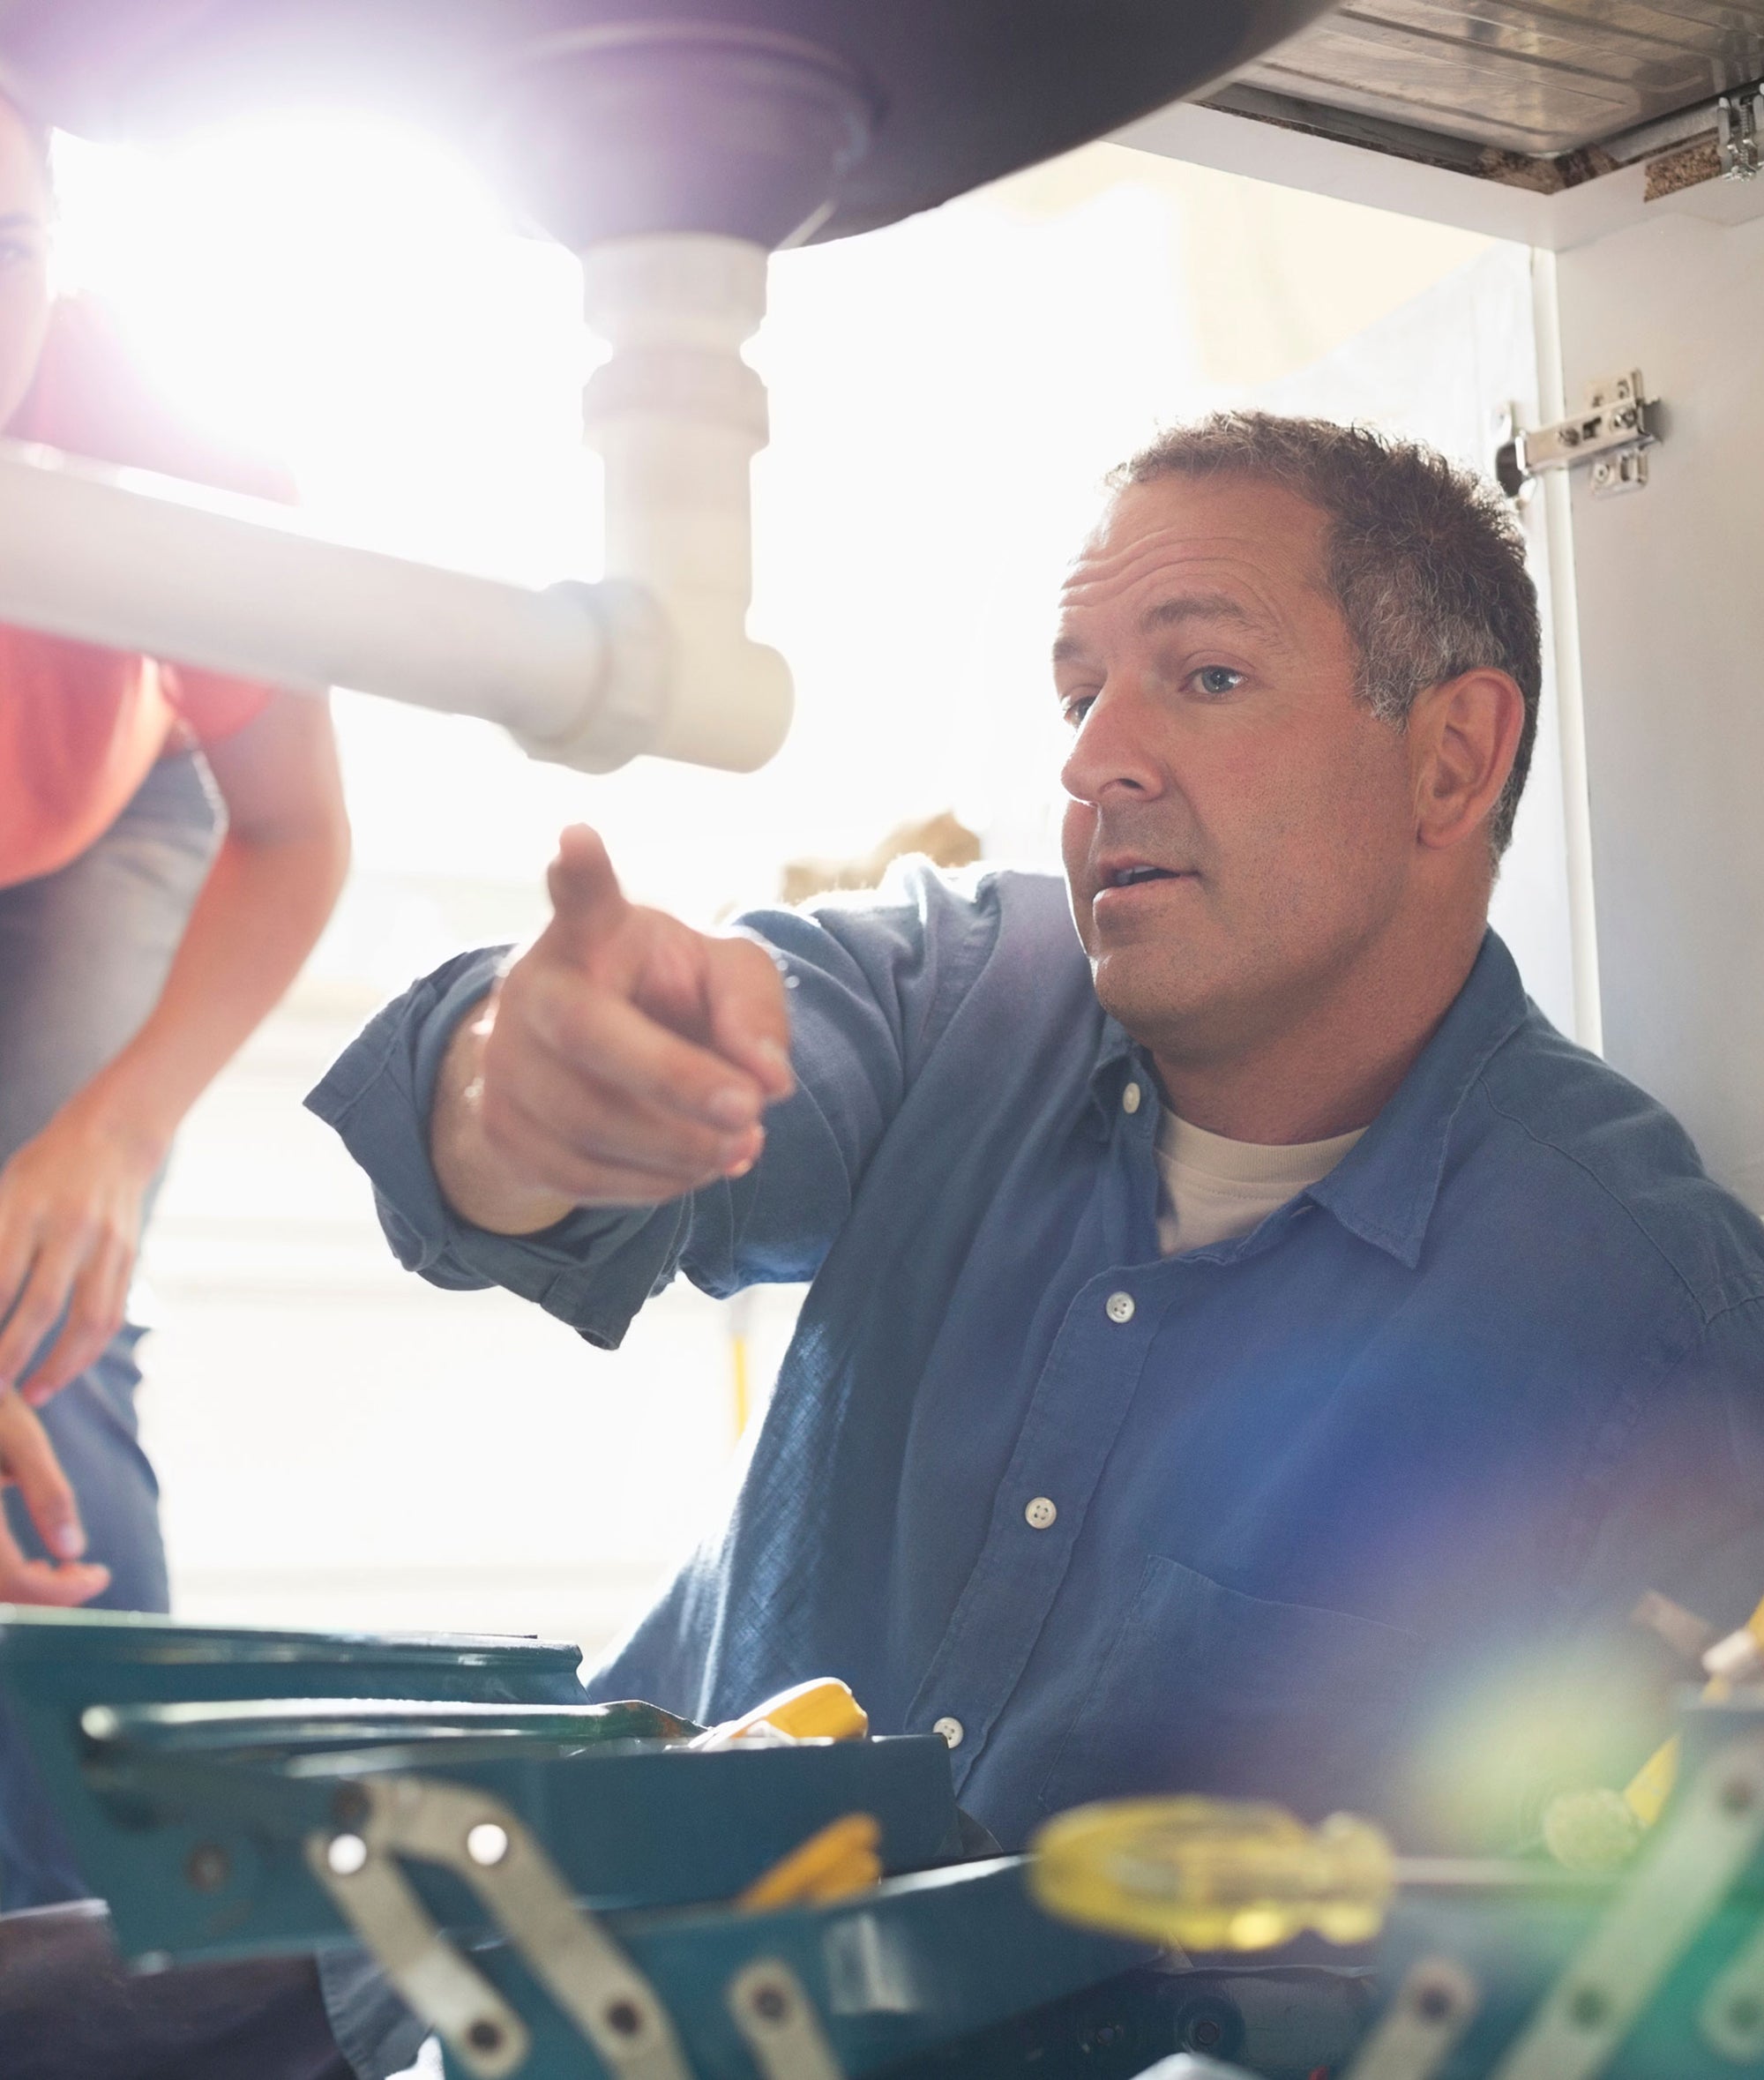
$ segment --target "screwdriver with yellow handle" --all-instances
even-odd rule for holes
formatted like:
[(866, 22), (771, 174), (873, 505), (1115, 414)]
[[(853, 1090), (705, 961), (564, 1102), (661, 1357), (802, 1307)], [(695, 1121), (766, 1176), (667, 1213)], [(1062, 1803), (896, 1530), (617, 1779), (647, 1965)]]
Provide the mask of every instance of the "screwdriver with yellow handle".
[(1275, 1805), (1165, 1796), (1076, 1807), (1048, 1822), (1031, 1842), (1028, 1882), (1036, 1902), (1054, 1916), (1189, 1951), (1252, 1951), (1273, 1949), (1312, 1931), (1336, 1944), (1364, 1944), (1377, 1936), (1396, 1890), (1455, 1895), (1603, 1897), (1612, 1881), (1570, 1874), (1544, 1863), (1474, 1858), (1398, 1858), (1383, 1831), (1364, 1818), (1337, 1814), (1312, 1829)]
[(1074, 1808), (1044, 1825), (1031, 1844), (1030, 1887), (1039, 1904), (1062, 1918), (1193, 1950), (1256, 1950), (1273, 1948), (1312, 1929), (1337, 1943), (1364, 1942), (1377, 1935), (1397, 1881), (1397, 1863), (1387, 1837), (1367, 1821), (1338, 1814), (1312, 1829), (1275, 1805), (1175, 1797), (1125, 1800)]
[(773, 1696), (740, 1717), (714, 1726), (694, 1737), (689, 1745), (696, 1750), (717, 1750), (746, 1741), (863, 1739), (868, 1733), (869, 1717), (848, 1686), (838, 1679), (820, 1678), (804, 1682)]

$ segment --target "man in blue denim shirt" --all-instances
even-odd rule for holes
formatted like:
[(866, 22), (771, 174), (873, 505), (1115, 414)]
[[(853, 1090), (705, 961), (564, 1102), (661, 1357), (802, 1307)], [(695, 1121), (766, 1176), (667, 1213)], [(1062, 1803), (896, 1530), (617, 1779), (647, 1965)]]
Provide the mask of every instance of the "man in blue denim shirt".
[(1650, 1744), (1628, 1614), (1653, 1590), (1726, 1629), (1764, 1592), (1764, 1238), (1657, 1104), (1551, 1029), (1484, 919), (1535, 732), (1539, 669), (1535, 598), (1505, 509), (1432, 456), (1334, 427), (1244, 415), (1177, 431), (1127, 467), (1065, 587), (1055, 677), (1069, 724), (1067, 885), (1029, 873), (901, 872), (878, 894), (748, 919), (747, 936), (708, 937), (625, 902), (591, 833), (568, 833), (551, 878), (556, 919), (528, 951), (460, 956), (379, 1015), (312, 1097), (370, 1173), (400, 1259), (441, 1286), (507, 1285), (610, 1348), (647, 1298), (680, 1272), (719, 1296), (756, 1281), (813, 1281), (738, 1501), (590, 1687), (715, 1719), (810, 1674), (845, 1677), (882, 1728), (943, 1732), (964, 1804), (1009, 1844), (1076, 1799), (1165, 1788), (1274, 1797), (1313, 1817), (1342, 1804), (1387, 1815), (1411, 1842), (1509, 1842), (1553, 1783), (1626, 1772)]

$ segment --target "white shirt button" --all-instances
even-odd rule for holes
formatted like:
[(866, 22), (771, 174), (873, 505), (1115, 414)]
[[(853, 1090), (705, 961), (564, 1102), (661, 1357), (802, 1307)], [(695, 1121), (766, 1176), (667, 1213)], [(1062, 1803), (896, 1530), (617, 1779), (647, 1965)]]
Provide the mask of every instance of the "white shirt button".
[(1135, 1081), (1129, 1081), (1125, 1087), (1122, 1096), (1122, 1107), (1128, 1115), (1135, 1114), (1140, 1108), (1142, 1098), (1141, 1087)]
[(1110, 1321), (1117, 1324), (1124, 1324), (1132, 1319), (1135, 1312), (1135, 1303), (1131, 1294), (1125, 1291), (1117, 1291), (1110, 1295), (1105, 1303), (1105, 1311)]
[(1057, 1519), (1058, 1508), (1052, 1499), (1043, 1496), (1034, 1497), (1027, 1505), (1024, 1515), (1027, 1522), (1033, 1530), (1041, 1530), (1050, 1527)]
[(960, 1745), (964, 1737), (964, 1729), (959, 1719), (946, 1716), (938, 1719), (934, 1724), (932, 1731), (943, 1739), (949, 1748), (953, 1750)]

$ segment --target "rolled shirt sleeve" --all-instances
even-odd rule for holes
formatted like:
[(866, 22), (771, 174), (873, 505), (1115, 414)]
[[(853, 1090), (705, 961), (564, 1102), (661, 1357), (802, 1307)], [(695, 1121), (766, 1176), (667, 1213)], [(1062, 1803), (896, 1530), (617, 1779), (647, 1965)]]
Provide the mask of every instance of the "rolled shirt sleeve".
[(759, 911), (740, 923), (774, 954), (789, 993), (796, 1092), (766, 1114), (766, 1148), (751, 1172), (652, 1209), (583, 1209), (537, 1235), (499, 1237), (459, 1219), (445, 1200), (428, 1156), (428, 1123), (440, 1065), (457, 1026), (489, 992), (511, 955), (507, 946), (476, 950), (449, 961), (379, 1012), (308, 1097), (309, 1108), (334, 1128), (371, 1180), (380, 1222), (400, 1261), (435, 1284), (460, 1291), (500, 1285), (535, 1302), (601, 1348), (616, 1348), (644, 1301), (682, 1271), (704, 1291), (721, 1298), (748, 1284), (811, 1279), (847, 1217), (869, 1158), (997, 937), (998, 909), (989, 876), (949, 879), (916, 860), (893, 870), (881, 894), (804, 911)]

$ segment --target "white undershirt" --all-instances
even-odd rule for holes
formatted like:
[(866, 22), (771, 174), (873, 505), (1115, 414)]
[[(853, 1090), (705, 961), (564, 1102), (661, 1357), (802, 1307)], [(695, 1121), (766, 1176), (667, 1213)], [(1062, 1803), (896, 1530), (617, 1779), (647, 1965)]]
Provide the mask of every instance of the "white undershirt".
[(1158, 1225), (1160, 1248), (1166, 1256), (1245, 1236), (1269, 1214), (1330, 1172), (1362, 1137), (1364, 1128), (1310, 1144), (1269, 1145), (1233, 1141), (1196, 1127), (1167, 1111), (1160, 1122), (1156, 1154), (1165, 1189)]

